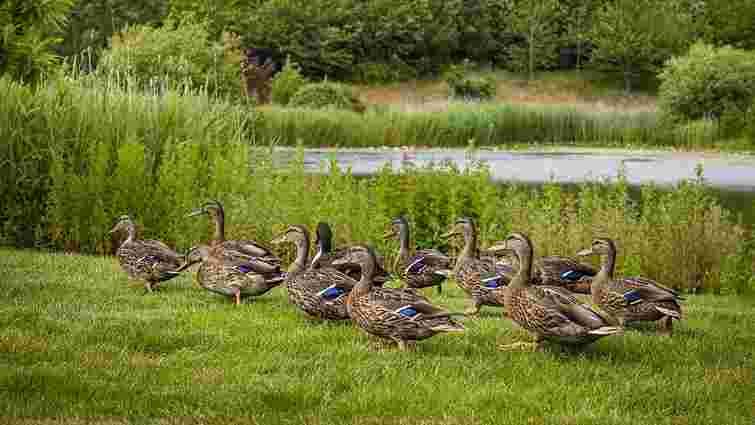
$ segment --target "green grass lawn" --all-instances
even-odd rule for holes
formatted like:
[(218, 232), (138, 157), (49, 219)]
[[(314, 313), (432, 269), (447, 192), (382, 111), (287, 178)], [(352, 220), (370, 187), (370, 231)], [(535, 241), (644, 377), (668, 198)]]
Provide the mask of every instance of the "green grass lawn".
[[(649, 327), (601, 340), (575, 353), (552, 346), (539, 353), (497, 352), (496, 345), (521, 339), (524, 335), (501, 317), (499, 309), (484, 309), (482, 319), (466, 319), (467, 332), (459, 336), (438, 336), (420, 343), (414, 352), (399, 352), (392, 346), (378, 348), (360, 331), (347, 323), (320, 323), (309, 320), (288, 303), (282, 287), (240, 307), (200, 289), (188, 274), (165, 284), (161, 293), (143, 296), (142, 284), (129, 281), (114, 259), (0, 249), (0, 424), (166, 423), (449, 424), (586, 424), (753, 424), (753, 351), (755, 347), (755, 302), (751, 299), (708, 296), (689, 297), (685, 305), (686, 320), (677, 326), (673, 339), (654, 335)], [(427, 292), (437, 303), (460, 311), (466, 303), (460, 289), (449, 286), (442, 296)]]

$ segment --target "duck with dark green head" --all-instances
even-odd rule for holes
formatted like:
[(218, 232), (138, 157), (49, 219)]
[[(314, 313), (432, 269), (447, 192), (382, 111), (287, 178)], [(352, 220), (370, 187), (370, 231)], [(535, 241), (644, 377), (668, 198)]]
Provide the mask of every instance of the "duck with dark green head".
[(519, 264), (517, 272), (504, 292), (504, 302), (507, 314), (514, 322), (535, 336), (535, 343), (517, 343), (499, 347), (503, 350), (527, 348), (536, 349), (546, 340), (569, 345), (581, 345), (590, 343), (602, 337), (622, 332), (622, 328), (614, 326), (602, 315), (588, 306), (579, 303), (572, 293), (564, 288), (552, 286), (532, 286), (531, 281), (533, 246), (528, 236), (522, 233), (515, 232), (509, 235), (501, 246), (493, 246), (493, 250), (507, 250), (515, 255)]
[(639, 277), (614, 278), (614, 269), (616, 258), (616, 247), (614, 241), (608, 238), (598, 238), (593, 240), (590, 247), (579, 252), (578, 256), (587, 256), (596, 255), (601, 257), (601, 268), (597, 275), (592, 279), (591, 290), (591, 295), (593, 302), (612, 316), (621, 327), (626, 323), (648, 321), (654, 322), (658, 320), (658, 329), (663, 333), (670, 335), (673, 329), (673, 320), (680, 320), (682, 316), (682, 310), (679, 301), (683, 300), (680, 294), (676, 291), (650, 279)]
[(299, 225), (290, 225), (282, 235), (272, 240), (273, 244), (293, 243), (296, 247), (296, 258), (287, 271), (286, 283), (289, 301), (294, 305), (312, 317), (330, 320), (345, 320), (349, 319), (346, 303), (347, 298), (357, 281), (342, 272), (331, 267), (325, 267), (311, 268), (308, 262), (309, 243), (309, 232), (305, 226)]
[(464, 240), (464, 245), (455, 262), (451, 275), (459, 286), (471, 297), (472, 304), (465, 312), (470, 315), (477, 315), (482, 305), (488, 306), (503, 307), (503, 291), (513, 275), (514, 271), (512, 267), (489, 260), (482, 260), (479, 256), (477, 244), (477, 231), (473, 218), (463, 217), (457, 219), (449, 232), (441, 236), (447, 238), (458, 236), (462, 236)]
[(334, 261), (336, 265), (347, 264), (357, 264), (362, 269), (360, 281), (355, 285), (347, 299), (348, 312), (356, 325), (369, 334), (395, 341), (402, 350), (417, 341), (431, 337), (439, 333), (464, 332), (464, 327), (453, 319), (456, 314), (434, 305), (425, 297), (410, 289), (376, 287), (371, 283), (377, 267), (376, 256), (372, 248), (360, 244), (349, 248), (344, 256)]
[(409, 247), (410, 243), (410, 236), (409, 223), (405, 217), (400, 216), (391, 220), (391, 230), (384, 235), (385, 239), (397, 238), (399, 242), (399, 253), (393, 268), (404, 280), (406, 287), (413, 288), (437, 287), (438, 294), (442, 293), (442, 284), (451, 273), (452, 258), (437, 250), (427, 249), (413, 250)]
[(145, 294), (157, 289), (159, 283), (175, 278), (180, 274), (180, 268), (183, 264), (182, 257), (161, 241), (155, 240), (139, 240), (136, 236), (136, 228), (129, 215), (122, 215), (109, 233), (126, 232), (127, 236), (115, 253), (122, 268), (131, 278), (145, 281)]
[[(355, 280), (359, 280), (361, 274), (360, 269), (357, 265), (347, 264), (335, 265), (334, 260), (343, 256), (348, 249), (348, 247), (333, 249), (333, 236), (331, 228), (329, 224), (325, 222), (319, 222), (316, 227), (316, 238), (315, 240), (316, 252), (311, 262), (311, 268), (315, 269), (325, 267), (334, 268), (346, 274)], [(386, 282), (391, 280), (392, 276), (385, 270), (383, 257), (377, 256), (377, 269), (373, 283), (377, 285), (382, 285)]]

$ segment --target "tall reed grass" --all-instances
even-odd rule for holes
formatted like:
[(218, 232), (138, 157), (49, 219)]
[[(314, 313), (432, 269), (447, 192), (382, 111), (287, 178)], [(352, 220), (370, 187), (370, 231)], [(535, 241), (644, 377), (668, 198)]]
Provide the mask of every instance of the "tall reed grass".
[(162, 239), (181, 250), (210, 237), (207, 220), (187, 219), (185, 213), (210, 198), (218, 198), (226, 204), (228, 235), (267, 241), (291, 222), (310, 226), (323, 219), (334, 224), (338, 244), (369, 240), (384, 253), (393, 256), (396, 246), (379, 238), (392, 217), (405, 213), (411, 220), (417, 245), (451, 249), (438, 237), (457, 216), (477, 217), (482, 245), (504, 237), (511, 229), (530, 232), (539, 254), (573, 254), (596, 236), (612, 236), (620, 245), (619, 273), (641, 274), (681, 289), (745, 292), (752, 288), (751, 267), (753, 250), (745, 243), (746, 233), (708, 192), (701, 172), (699, 179), (681, 183), (671, 192), (644, 185), (639, 202), (631, 201), (626, 180), (582, 184), (576, 192), (566, 192), (558, 184), (547, 184), (541, 189), (493, 184), (485, 164), (470, 163), (462, 170), (446, 163), (397, 171), (386, 167), (374, 177), (360, 178), (331, 164), (329, 173), (305, 174), (302, 149), (285, 167), (274, 165), (271, 147), (256, 142), (272, 136), (259, 134), (269, 123), (254, 111), (189, 93), (182, 95), (169, 91), (159, 96), (148, 96), (104, 86), (85, 88), (75, 81), (55, 81), (36, 91), (0, 79), (0, 156), (3, 185), (0, 193), (2, 234), (6, 241), (16, 245), (45, 244), (53, 248), (99, 254), (112, 252), (118, 242), (107, 233), (117, 216), (129, 212), (143, 228), (143, 236)]

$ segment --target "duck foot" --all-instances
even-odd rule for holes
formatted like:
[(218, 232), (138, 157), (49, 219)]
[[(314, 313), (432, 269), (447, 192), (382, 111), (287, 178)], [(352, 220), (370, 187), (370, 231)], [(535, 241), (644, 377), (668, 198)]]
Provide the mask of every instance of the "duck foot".
[(498, 348), (501, 351), (525, 351), (534, 352), (539, 350), (540, 346), (539, 342), (515, 342), (517, 343), (499, 345)]
[(659, 320), (657, 327), (657, 331), (659, 335), (669, 337), (673, 336), (673, 318), (669, 316), (665, 316)]

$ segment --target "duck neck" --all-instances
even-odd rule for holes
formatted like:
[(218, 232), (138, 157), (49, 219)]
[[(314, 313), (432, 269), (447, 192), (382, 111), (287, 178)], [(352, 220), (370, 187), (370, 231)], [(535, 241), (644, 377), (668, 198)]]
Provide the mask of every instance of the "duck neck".
[(352, 293), (356, 296), (361, 296), (365, 295), (369, 293), (372, 287), (372, 283), (374, 275), (375, 269), (375, 258), (369, 258), (361, 264), (361, 277), (358, 283), (353, 287)]
[(477, 258), (477, 240), (476, 233), (474, 229), (470, 229), (464, 233), (465, 244), (462, 250), (457, 259), (453, 272), (455, 274), (459, 272), (464, 263), (472, 259)]
[(531, 277), (532, 259), (532, 249), (528, 247), (524, 247), (516, 250), (516, 256), (519, 263), (519, 269), (509, 286), (516, 288), (523, 288), (529, 286)]
[(297, 251), (296, 258), (293, 263), (289, 267), (288, 272), (291, 274), (297, 273), (306, 269), (307, 267), (307, 263), (309, 247), (309, 241), (308, 237), (297, 240), (296, 245)]
[(216, 242), (221, 242), (221, 243), (225, 241), (224, 236), (224, 213), (222, 209), (217, 209), (214, 216), (215, 222), (215, 227), (213, 240)]
[(613, 279), (614, 275), (615, 262), (616, 254), (615, 249), (609, 249), (608, 252), (601, 256), (601, 266), (597, 275), (593, 278), (591, 286), (591, 295), (596, 296), (598, 292), (602, 289)]
[(410, 236), (408, 226), (401, 226), (399, 232), (399, 257), (402, 262), (405, 263), (408, 261), (411, 255), (411, 251), (409, 246), (409, 242)]
[(134, 224), (130, 222), (129, 221), (126, 225), (127, 238), (125, 239), (124, 243), (134, 241), (136, 238), (136, 229)]

